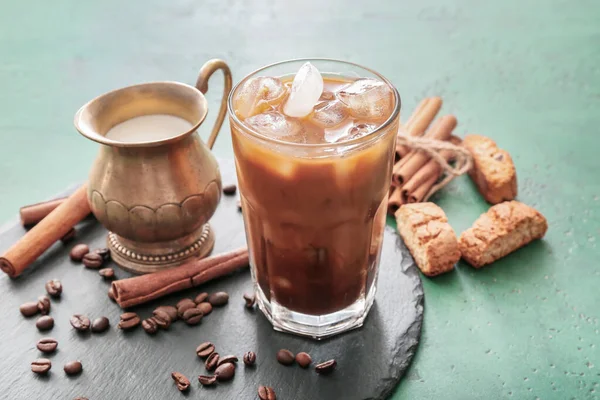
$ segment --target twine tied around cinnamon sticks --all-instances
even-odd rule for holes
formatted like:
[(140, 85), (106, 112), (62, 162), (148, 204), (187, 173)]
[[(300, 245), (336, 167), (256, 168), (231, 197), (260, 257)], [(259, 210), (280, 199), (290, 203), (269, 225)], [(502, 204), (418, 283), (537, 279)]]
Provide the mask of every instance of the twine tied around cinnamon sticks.
[(448, 184), (452, 179), (469, 171), (472, 165), (472, 156), (460, 146), (461, 139), (451, 134), (457, 124), (456, 118), (452, 115), (445, 115), (433, 122), (442, 105), (442, 99), (438, 97), (430, 97), (422, 100), (405, 124), (403, 131), (398, 135), (396, 149), (396, 156), (388, 199), (388, 214), (393, 215), (402, 204), (426, 201), (436, 192)]
[[(423, 197), (422, 201), (426, 201), (435, 193), (446, 185), (455, 178), (468, 172), (472, 166), (472, 155), (465, 149), (448, 141), (438, 140), (430, 138), (424, 137), (407, 136), (399, 134), (397, 138), (397, 146), (406, 146), (413, 150), (423, 151), (433, 160), (438, 163), (442, 170), (443, 179), (432, 186)], [(443, 151), (450, 152), (449, 156), (445, 157), (440, 153)], [(448, 159), (453, 160), (455, 165), (449, 164)]]

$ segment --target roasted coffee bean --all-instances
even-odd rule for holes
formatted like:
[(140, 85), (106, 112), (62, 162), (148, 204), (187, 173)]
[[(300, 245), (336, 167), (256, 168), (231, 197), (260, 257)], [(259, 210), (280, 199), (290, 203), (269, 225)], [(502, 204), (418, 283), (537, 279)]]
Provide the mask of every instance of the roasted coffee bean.
[(19, 309), (22, 315), (26, 317), (30, 317), (37, 314), (39, 311), (37, 302), (27, 302), (23, 304), (22, 304)]
[(109, 299), (111, 299), (114, 303), (115, 299), (115, 296), (114, 291), (112, 286), (111, 286), (108, 291), (108, 295)]
[(184, 320), (186, 324), (191, 325), (197, 325), (202, 320), (203, 316), (203, 315), (202, 311), (196, 308), (190, 308), (184, 312), (182, 319)]
[(54, 319), (50, 316), (46, 315), (41, 317), (36, 321), (36, 326), (38, 330), (42, 331), (46, 331), (52, 329), (54, 325)]
[(31, 363), (31, 369), (34, 373), (42, 375), (47, 374), (49, 370), (50, 370), (52, 365), (50, 360), (45, 358), (41, 358), (36, 360)]
[(97, 269), (101, 267), (103, 265), (104, 261), (103, 257), (99, 254), (93, 252), (89, 253), (88, 253), (84, 256), (83, 257), (82, 261), (85, 267), (92, 269)]
[(58, 343), (56, 339), (49, 337), (45, 337), (47, 338), (43, 338), (38, 341), (36, 346), (41, 352), (46, 353), (51, 353), (55, 351), (58, 345)]
[(199, 382), (204, 386), (211, 386), (215, 384), (217, 379), (216, 376), (212, 375), (213, 376), (204, 375), (200, 375), (198, 378)]
[(235, 364), (231, 363), (226, 363), (217, 367), (216, 371), (215, 369), (215, 374), (216, 378), (220, 381), (227, 381), (231, 380), (234, 376), (236, 367)]
[(70, 258), (74, 261), (82, 261), (83, 257), (88, 253), (89, 253), (89, 247), (85, 244), (77, 244), (71, 249), (70, 254)]
[(243, 359), (244, 364), (249, 365), (247, 366), (252, 366), (255, 364), (256, 360), (256, 355), (253, 351), (249, 351), (244, 354)]
[(77, 397), (73, 400), (89, 400), (88, 398), (84, 397)]
[(245, 303), (246, 308), (253, 308), (253, 307), (255, 303), (255, 295), (253, 294), (249, 294), (245, 293), (243, 296), (244, 300), (245, 300), (246, 304)]
[(222, 189), (223, 193), (228, 196), (236, 194), (237, 188), (235, 184), (229, 184), (231, 185), (224, 186)]
[(166, 313), (171, 321), (172, 322), (176, 321), (178, 318), (177, 308), (172, 306), (159, 306), (154, 310), (153, 314), (156, 315), (156, 312), (160, 310), (161, 311)]
[(81, 373), (82, 369), (82, 363), (79, 361), (70, 361), (65, 364), (63, 369), (66, 374), (72, 376), (70, 375), (75, 375)]
[(124, 330), (129, 330), (133, 329), (139, 325), (140, 325), (141, 321), (139, 317), (136, 313), (132, 312), (127, 312), (120, 315), (120, 321), (118, 325), (118, 328)]
[(333, 359), (317, 364), (315, 367), (316, 372), (320, 374), (328, 374), (332, 372), (336, 367), (337, 366), (337, 362)]
[(171, 324), (171, 320), (169, 315), (165, 312), (161, 310), (155, 310), (154, 315), (153, 317), (154, 321), (160, 329), (167, 330)]
[(217, 366), (219, 366), (226, 363), (237, 363), (239, 358), (234, 355), (228, 355), (226, 356), (220, 357)]
[(209, 295), (208, 293), (204, 292), (202, 292), (195, 297), (194, 301), (197, 305), (198, 304), (205, 302)]
[(303, 368), (308, 368), (308, 366), (312, 363), (312, 359), (310, 355), (305, 352), (301, 352), (296, 355), (295, 359), (298, 364)]
[(72, 316), (70, 320), (70, 324), (77, 330), (81, 332), (87, 331), (90, 327), (91, 324), (89, 318), (83, 315), (79, 314), (76, 314)]
[(158, 326), (154, 318), (150, 318), (143, 320), (141, 324), (145, 332), (149, 334), (153, 334), (157, 332), (158, 328)]
[(109, 328), (110, 324), (109, 319), (106, 317), (99, 317), (94, 320), (91, 325), (91, 331), (95, 333), (100, 333), (105, 331)]
[(190, 385), (190, 382), (187, 377), (186, 377), (182, 374), (178, 372), (173, 372), (172, 374), (172, 378), (174, 381), (179, 391), (183, 392), (188, 390)]
[(57, 298), (61, 296), (62, 292), (62, 285), (60, 281), (56, 279), (54, 279), (49, 281), (45, 284), (45, 288), (48, 294), (52, 297)]
[(258, 391), (258, 395), (260, 400), (276, 400), (276, 396), (275, 392), (272, 387), (264, 386), (259, 386)]
[(220, 358), (219, 354), (216, 352), (214, 352), (206, 359), (205, 363), (205, 367), (207, 371), (211, 371), (211, 372), (215, 370), (219, 364)]
[(279, 350), (276, 356), (278, 362), (284, 365), (291, 365), (294, 363), (295, 357), (293, 353), (289, 350), (285, 349), (280, 349), (282, 350)]
[(202, 311), (203, 315), (205, 316), (211, 313), (213, 308), (211, 304), (207, 302), (202, 302), (195, 307), (201, 311)]
[(193, 304), (195, 307), (195, 303), (192, 299), (188, 298), (184, 298), (177, 302), (176, 306), (174, 306), (178, 309), (183, 306), (187, 304)]
[(189, 307), (187, 308), (191, 307), (189, 306), (196, 307), (196, 303), (191, 299), (186, 298), (178, 301), (176, 305), (175, 303), (175, 308), (177, 308), (178, 313), (179, 311), (179, 309), (185, 307)]
[(210, 342), (204, 342), (199, 345), (196, 349), (196, 354), (201, 358), (205, 358), (211, 355), (215, 350), (215, 346)]
[(104, 268), (99, 270), (99, 274), (105, 279), (107, 280), (111, 280), (115, 278), (115, 274), (113, 269), (111, 268)]
[(42, 315), (46, 315), (49, 313), (51, 308), (51, 304), (50, 299), (46, 296), (39, 296), (37, 306), (39, 311)]
[(187, 303), (178, 308), (178, 319), (183, 319), (183, 316), (186, 311), (196, 308), (195, 302), (192, 306), (192, 304)]
[(229, 295), (225, 292), (219, 292), (209, 295), (209, 296), (207, 300), (213, 307), (219, 307), (223, 306), (227, 304), (229, 299)]
[(165, 311), (161, 309), (157, 309), (153, 311), (153, 316), (157, 318), (165, 321), (169, 323), (172, 319), (170, 315)]
[(110, 259), (111, 258), (111, 254), (109, 249), (107, 248), (98, 248), (100, 249), (95, 249), (93, 252), (100, 255), (105, 261)]
[(151, 317), (151, 318), (155, 325), (156, 324), (157, 329), (166, 330), (168, 330), (170, 326), (170, 322), (160, 319), (156, 317)]
[(179, 318), (183, 318), (183, 316), (184, 312), (188, 310), (188, 309), (195, 308), (196, 304), (193, 300), (189, 299), (182, 299), (177, 303), (176, 307), (178, 312), (178, 316)]

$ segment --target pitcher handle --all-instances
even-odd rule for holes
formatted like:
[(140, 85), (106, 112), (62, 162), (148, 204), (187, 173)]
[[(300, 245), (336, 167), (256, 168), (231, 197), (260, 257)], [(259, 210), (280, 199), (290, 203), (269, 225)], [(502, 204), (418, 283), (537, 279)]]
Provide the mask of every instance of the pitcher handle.
[(223, 69), (224, 79), (224, 89), (220, 109), (213, 128), (206, 145), (211, 150), (224, 121), (227, 111), (227, 103), (229, 94), (232, 88), (232, 75), (229, 67), (223, 60), (217, 59), (213, 59), (206, 62), (201, 68), (196, 83), (195, 87), (204, 94), (206, 94), (208, 90), (208, 81), (214, 72), (220, 69)]

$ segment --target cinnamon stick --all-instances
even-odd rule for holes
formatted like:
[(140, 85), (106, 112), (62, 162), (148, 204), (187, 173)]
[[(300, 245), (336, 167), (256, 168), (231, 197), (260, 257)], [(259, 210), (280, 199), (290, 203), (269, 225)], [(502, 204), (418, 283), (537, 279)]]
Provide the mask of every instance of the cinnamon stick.
[[(405, 202), (411, 194), (418, 188), (433, 177), (439, 178), (439, 177), (442, 172), (442, 167), (435, 159), (430, 159), (427, 163), (412, 176), (402, 187), (402, 197)], [(449, 150), (442, 150), (439, 154), (447, 161), (449, 162), (454, 153)]]
[[(413, 112), (409, 118), (404, 124), (404, 132), (408, 133), (412, 124), (422, 111), (425, 105), (429, 102), (430, 98), (424, 98)], [(394, 163), (395, 164), (401, 160), (405, 152), (405, 147), (398, 144), (396, 144), (395, 156)], [(398, 136), (402, 135), (399, 131)]]
[(426, 97), (418, 104), (416, 108), (411, 115), (404, 125), (406, 126), (404, 127), (408, 127), (414, 123), (415, 121), (419, 116), (427, 104), (430, 102), (431, 98), (427, 97)]
[(229, 274), (240, 268), (249, 264), (247, 247), (202, 259), (196, 259), (174, 268), (158, 272), (112, 282), (112, 287), (116, 302), (123, 308), (135, 306), (164, 296), (169, 294), (197, 286), (213, 279)]
[(402, 195), (402, 188), (400, 187), (392, 186), (388, 199), (388, 206), (387, 211), (388, 215), (394, 215), (395, 213), (401, 206), (404, 203)]
[(63, 197), (56, 199), (52, 200), (34, 204), (25, 206), (20, 208), (19, 212), (22, 225), (26, 227), (34, 225), (41, 221), (45, 217), (56, 208), (65, 201), (66, 201), (67, 197)]
[(55, 242), (67, 234), (73, 227), (90, 213), (90, 208), (87, 198), (87, 185), (84, 185), (76, 191), (63, 203), (56, 208), (45, 218), (24, 235), (20, 240), (7, 250), (5, 254), (0, 258), (0, 269), (12, 277), (18, 276)]
[[(401, 186), (403, 183), (408, 181), (430, 158), (427, 153), (418, 150), (414, 150), (405, 158), (406, 161), (401, 160), (393, 166), (392, 181), (397, 186)], [(450, 138), (452, 130), (456, 127), (457, 121), (453, 115), (447, 115), (436, 121), (430, 130), (426, 133), (425, 137), (438, 140), (447, 140)]]
[[(421, 136), (427, 129), (441, 108), (442, 104), (442, 99), (439, 97), (432, 97), (423, 99), (405, 125), (405, 131), (408, 136)], [(396, 147), (396, 160), (400, 160), (410, 152), (410, 147), (400, 145)]]
[[(394, 164), (393, 169), (398, 169), (403, 165), (409, 162), (411, 158), (412, 158), (418, 153), (416, 152), (411, 152), (409, 153), (398, 161), (398, 162)], [(394, 179), (394, 177), (392, 177), (392, 183), (394, 184), (396, 183)]]
[[(402, 186), (402, 197), (404, 202), (407, 202), (408, 197), (419, 187), (431, 179), (432, 175), (439, 178), (442, 172), (442, 166), (435, 160), (431, 159)], [(439, 153), (447, 162), (452, 162), (455, 154), (452, 151), (444, 150)], [(455, 145), (460, 145), (462, 139), (454, 135), (450, 135), (449, 142)]]
[(407, 203), (414, 203), (421, 202), (424, 197), (439, 178), (436, 176), (432, 176), (426, 181), (407, 197)]
[(455, 135), (451, 135), (449, 142), (453, 144), (458, 146), (462, 144), (462, 138), (459, 137)]

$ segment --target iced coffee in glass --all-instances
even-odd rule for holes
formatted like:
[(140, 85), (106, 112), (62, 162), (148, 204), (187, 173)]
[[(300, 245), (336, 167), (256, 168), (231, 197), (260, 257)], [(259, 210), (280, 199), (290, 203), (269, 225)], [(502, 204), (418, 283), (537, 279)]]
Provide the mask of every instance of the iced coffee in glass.
[(259, 306), (276, 329), (317, 338), (321, 338), (361, 326), (374, 300), (390, 179), (399, 120), (400, 99), (397, 91), (384, 77), (373, 71), (351, 63), (323, 59), (286, 61), (265, 67), (244, 78), (232, 91), (229, 100), (231, 131), (252, 274)]

